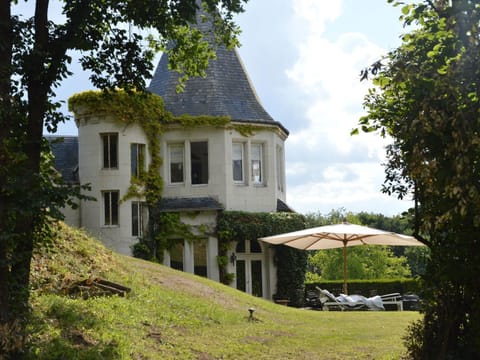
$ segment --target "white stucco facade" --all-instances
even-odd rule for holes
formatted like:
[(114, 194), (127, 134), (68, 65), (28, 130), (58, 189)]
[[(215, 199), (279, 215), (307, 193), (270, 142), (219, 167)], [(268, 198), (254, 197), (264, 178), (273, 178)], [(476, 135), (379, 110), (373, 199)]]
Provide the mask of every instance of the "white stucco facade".
[[(222, 128), (205, 126), (192, 129), (172, 125), (160, 137), (160, 156), (164, 160), (159, 173), (164, 181), (162, 197), (171, 198), (195, 198), (206, 197), (215, 199), (226, 210), (253, 212), (277, 212), (277, 200), (285, 201), (284, 170), (284, 144), (287, 134), (276, 125), (261, 126), (250, 136), (244, 136), (230, 126)], [(93, 196), (97, 201), (82, 201), (78, 210), (67, 214), (67, 222), (85, 229), (98, 238), (109, 248), (126, 255), (132, 255), (132, 245), (138, 241), (138, 234), (134, 233), (132, 202), (141, 202), (145, 199), (123, 198), (131, 185), (132, 171), (132, 144), (145, 145), (145, 167), (150, 161), (147, 137), (139, 124), (127, 125), (107, 115), (89, 113), (87, 108), (74, 110), (78, 131), (78, 174), (81, 184), (90, 184), (92, 190), (84, 195)], [(164, 255), (164, 264), (219, 281), (218, 250), (218, 240), (215, 235), (217, 211), (202, 210), (192, 215), (191, 211), (180, 212), (181, 221), (193, 227), (201, 227), (210, 229), (200, 243), (201, 249), (195, 249), (196, 244), (185, 240), (175, 259), (167, 250)], [(256, 239), (251, 239), (247, 248), (241, 251), (233, 245), (228, 252), (230, 260), (226, 270), (237, 275), (231, 285), (270, 300), (276, 288), (276, 275), (272, 249), (264, 244), (257, 245)], [(200, 181), (193, 180), (194, 154), (193, 149), (198, 149), (198, 143), (206, 153), (200, 166), (206, 166), (209, 174)], [(112, 147), (116, 162), (105, 167), (106, 138), (116, 139), (116, 148)], [(173, 161), (182, 162), (183, 178), (172, 180)], [(235, 176), (233, 161), (239, 153), (241, 158)], [(118, 195), (118, 213), (112, 213), (112, 207), (116, 205)], [(234, 154), (234, 145), (243, 151)], [(177, 150), (174, 160), (172, 146)], [(184, 153), (180, 161), (177, 155)], [(179, 257), (182, 265), (177, 265)], [(254, 241), (256, 248), (253, 252)]]
[[(131, 207), (131, 201), (140, 201), (144, 199), (129, 199), (125, 201), (121, 201), (127, 192), (130, 185), (131, 174), (130, 149), (131, 144), (147, 144), (143, 129), (137, 124), (127, 126), (107, 116), (89, 115), (78, 112), (75, 117), (78, 128), (79, 158), (79, 177), (82, 184), (90, 184), (91, 191), (84, 194), (94, 197), (97, 201), (83, 201), (80, 208), (80, 226), (86, 228), (93, 235), (99, 237), (106, 246), (121, 253), (131, 255), (131, 246), (137, 241), (137, 236), (132, 236)], [(103, 151), (102, 134), (118, 134), (118, 166), (110, 168), (105, 168), (102, 163)], [(104, 212), (105, 207), (103, 193), (108, 191), (118, 191), (119, 199), (117, 224), (106, 224)], [(146, 155), (148, 164), (149, 157), (147, 148)]]
[[(277, 198), (285, 202), (285, 195), (284, 186), (279, 187), (278, 182), (284, 182), (284, 171), (277, 177), (276, 170), (277, 162), (284, 163), (284, 158), (277, 159), (278, 153), (277, 148), (284, 149), (285, 134), (279, 134), (278, 129), (273, 126), (270, 128), (262, 127), (260, 131), (249, 137), (242, 136), (236, 130), (211, 128), (207, 127), (188, 130), (178, 129), (165, 132), (161, 140), (161, 150), (164, 160), (164, 165), (161, 170), (161, 176), (165, 179), (164, 196), (169, 197), (200, 196), (212, 196), (222, 203), (226, 210), (257, 212), (275, 212), (277, 208)], [(192, 183), (189, 170), (191, 166), (188, 156), (185, 156), (185, 181), (181, 183), (170, 183), (168, 148), (170, 144), (183, 144), (186, 154), (189, 154), (191, 142), (208, 142), (208, 183), (196, 185)], [(262, 181), (255, 183), (251, 180), (250, 165), (250, 154), (251, 144), (257, 144), (262, 146)], [(232, 143), (242, 143), (245, 149), (243, 161), (244, 179), (240, 182), (234, 182), (232, 160)]]
[[(150, 93), (161, 97), (166, 111), (178, 120), (183, 116), (233, 119), (228, 124), (185, 126), (174, 122), (162, 123), (162, 133), (158, 134), (160, 158), (163, 160), (158, 172), (163, 181), (162, 198), (157, 207), (149, 208), (164, 213), (177, 213), (182, 222), (198, 233), (193, 241), (173, 236), (161, 238), (169, 243), (163, 255), (164, 265), (219, 281), (224, 267), (225, 257), (220, 258), (223, 269), (219, 269), (219, 245), (216, 229), (218, 215), (225, 211), (264, 212), (291, 211), (286, 204), (285, 173), (285, 142), (289, 133), (281, 123), (274, 120), (262, 106), (237, 50), (212, 42), (217, 57), (209, 62), (205, 76), (189, 78), (182, 92), (176, 91), (180, 74), (170, 71), (168, 53), (163, 54), (154, 73), (148, 89)], [(125, 125), (125, 121), (113, 118), (108, 111), (100, 113), (88, 108), (88, 101), (73, 109), (78, 131), (78, 180), (81, 184), (90, 184), (92, 190), (85, 194), (93, 197), (98, 201), (82, 201), (78, 211), (67, 214), (67, 220), (97, 236), (107, 247), (124, 254), (131, 255), (133, 246), (141, 236), (146, 219), (144, 198), (125, 197), (139, 169), (147, 170), (151, 157), (147, 136), (139, 124)], [(254, 239), (233, 239), (228, 254), (227, 273), (235, 276), (230, 286), (271, 300), (277, 283), (273, 248)], [(213, 29), (213, 24), (203, 18), (199, 11), (197, 25), (199, 30), (208, 33)]]

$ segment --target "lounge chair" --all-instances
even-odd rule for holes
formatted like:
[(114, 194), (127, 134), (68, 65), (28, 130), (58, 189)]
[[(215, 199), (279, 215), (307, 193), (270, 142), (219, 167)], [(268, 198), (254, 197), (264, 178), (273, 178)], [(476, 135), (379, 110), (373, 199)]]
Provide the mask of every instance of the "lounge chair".
[(322, 303), (318, 292), (314, 290), (307, 290), (305, 298), (305, 304), (308, 308), (321, 310), (322, 308)]
[(375, 296), (367, 298), (361, 295), (349, 295), (340, 294), (337, 298), (327, 290), (321, 289), (317, 287), (320, 293), (320, 297), (322, 302), (322, 308), (327, 311), (330, 310), (385, 310), (384, 305), (391, 304), (396, 305), (398, 310), (403, 310), (401, 294), (397, 293), (389, 294), (381, 296)]
[(363, 301), (356, 301), (352, 298), (344, 295), (342, 296), (336, 297), (331, 293), (327, 290), (321, 289), (317, 287), (320, 293), (320, 297), (322, 304), (322, 309), (326, 311), (333, 310), (342, 310), (340, 311), (349, 310), (368, 310), (366, 303)]
[(380, 295), (380, 296), (384, 305), (394, 305), (396, 306), (398, 311), (403, 311), (403, 299), (400, 293), (390, 293), (392, 294)]

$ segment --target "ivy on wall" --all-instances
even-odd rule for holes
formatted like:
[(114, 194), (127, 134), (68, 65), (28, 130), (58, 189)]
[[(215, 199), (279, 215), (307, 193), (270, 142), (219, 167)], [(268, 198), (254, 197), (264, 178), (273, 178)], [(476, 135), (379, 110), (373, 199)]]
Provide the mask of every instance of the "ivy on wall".
[[(164, 249), (169, 249), (176, 240), (168, 240), (176, 237), (193, 241), (193, 240), (202, 236), (195, 235), (190, 226), (181, 222), (179, 214), (161, 212), (158, 205), (161, 199), (163, 188), (163, 180), (160, 174), (160, 170), (163, 160), (160, 154), (160, 136), (166, 131), (179, 127), (185, 129), (197, 128), (204, 126), (238, 131), (241, 135), (247, 137), (253, 135), (257, 132), (271, 127), (261, 125), (232, 123), (228, 116), (194, 116), (184, 115), (176, 117), (165, 110), (163, 99), (156, 94), (132, 91), (125, 91), (120, 89), (115, 91), (87, 91), (75, 94), (68, 101), (69, 110), (81, 116), (90, 116), (94, 117), (109, 116), (126, 126), (133, 124), (139, 124), (144, 131), (147, 138), (150, 160), (148, 170), (141, 173), (139, 177), (132, 177), (126, 194), (122, 197), (122, 201), (132, 198), (145, 198), (149, 211), (149, 225), (148, 236), (142, 239), (133, 248), (134, 256), (161, 262)], [(224, 268), (222, 259), (220, 256), (218, 261), (220, 268)], [(229, 276), (225, 274), (225, 282)]]
[[(177, 128), (190, 129), (204, 126), (236, 131), (246, 138), (262, 130), (272, 130), (271, 126), (264, 125), (232, 123), (229, 117), (221, 116), (192, 116), (184, 115), (176, 117), (165, 110), (162, 98), (156, 94), (131, 91), (116, 90), (107, 92), (89, 91), (76, 94), (69, 98), (69, 110), (81, 116), (111, 116), (114, 120), (127, 125), (140, 124), (147, 138), (150, 160), (148, 170), (137, 177), (132, 177), (129, 188), (122, 201), (132, 198), (145, 198), (149, 211), (149, 225), (148, 236), (139, 240), (133, 247), (134, 256), (161, 262), (163, 255), (163, 250), (171, 248), (179, 239), (192, 241), (205, 236), (201, 229), (194, 231), (191, 226), (182, 222), (179, 213), (161, 212), (159, 206), (163, 189), (163, 180), (160, 173), (163, 160), (160, 154), (160, 136), (166, 131)], [(253, 240), (262, 237), (305, 228), (305, 218), (301, 215), (293, 213), (254, 213), (227, 211), (218, 214), (216, 234), (219, 240), (219, 255), (217, 259), (222, 283), (230, 284), (235, 275), (226, 272), (228, 259), (227, 254), (233, 241)], [(293, 305), (299, 304), (299, 290), (303, 288), (307, 258), (305, 252), (282, 246), (276, 246), (275, 258), (278, 279), (276, 298), (288, 298)]]
[(308, 256), (307, 251), (297, 249), (287, 246), (280, 245), (275, 247), (275, 262), (277, 270), (277, 292), (274, 297), (277, 299), (286, 299), (290, 300), (290, 305), (300, 307), (304, 305), (304, 287)]
[[(224, 211), (217, 216), (217, 233), (219, 241), (219, 256), (226, 260), (228, 251), (231, 247), (234, 241), (256, 240), (258, 238), (288, 232), (305, 229), (306, 225), (306, 220), (304, 216), (300, 214), (287, 212), (269, 213), (254, 213), (235, 211)], [(298, 250), (287, 246), (280, 245), (275, 247), (275, 262), (277, 269), (277, 292), (274, 296), (279, 299), (289, 299), (291, 304), (295, 306), (302, 306), (303, 298), (303, 289), (305, 278), (307, 259), (307, 255), (305, 251)], [(220, 269), (221, 281), (227, 283), (230, 277), (226, 272), (226, 267), (227, 261), (223, 261), (225, 266)]]
[(76, 113), (93, 116), (109, 115), (117, 121), (126, 125), (139, 124), (146, 134), (150, 158), (148, 170), (137, 178), (133, 177), (129, 188), (122, 200), (135, 197), (140, 198), (144, 197), (149, 207), (155, 205), (160, 201), (163, 188), (163, 181), (160, 175), (160, 168), (162, 164), (162, 159), (160, 155), (160, 147), (159, 136), (163, 131), (164, 125), (174, 121), (173, 116), (165, 110), (163, 100), (160, 96), (150, 93), (120, 90), (114, 91), (95, 91), (91, 90), (75, 94), (68, 100), (69, 110)]

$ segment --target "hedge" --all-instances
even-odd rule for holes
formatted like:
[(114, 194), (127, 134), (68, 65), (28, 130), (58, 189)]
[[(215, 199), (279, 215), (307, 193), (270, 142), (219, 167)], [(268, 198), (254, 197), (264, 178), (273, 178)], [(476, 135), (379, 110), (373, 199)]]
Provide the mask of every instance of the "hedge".
[[(409, 294), (415, 294), (421, 297), (422, 293), (422, 287), (421, 280), (417, 278), (410, 278), (406, 279), (385, 279), (363, 280), (348, 280), (348, 294), (360, 294), (367, 297), (376, 295), (380, 295), (392, 293)], [(332, 280), (323, 282), (307, 283), (305, 285), (305, 291), (314, 290), (317, 286), (322, 289), (327, 289), (335, 295), (337, 295), (343, 292), (343, 280)]]

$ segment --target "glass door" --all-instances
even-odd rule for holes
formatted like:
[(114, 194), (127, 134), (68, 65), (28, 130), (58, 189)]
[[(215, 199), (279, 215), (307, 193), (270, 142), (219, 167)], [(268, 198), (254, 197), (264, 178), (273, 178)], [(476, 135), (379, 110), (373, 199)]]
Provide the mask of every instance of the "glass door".
[(263, 268), (263, 255), (257, 242), (247, 240), (238, 244), (236, 250), (236, 287), (237, 289), (258, 297), (262, 297), (264, 293)]
[(237, 289), (243, 291), (243, 292), (247, 292), (246, 268), (246, 261), (244, 260), (237, 260), (236, 267), (236, 277)]
[(251, 286), (251, 290), (249, 293), (253, 295), (258, 297), (262, 297), (263, 296), (263, 292), (262, 269), (262, 260), (250, 260), (250, 266)]

